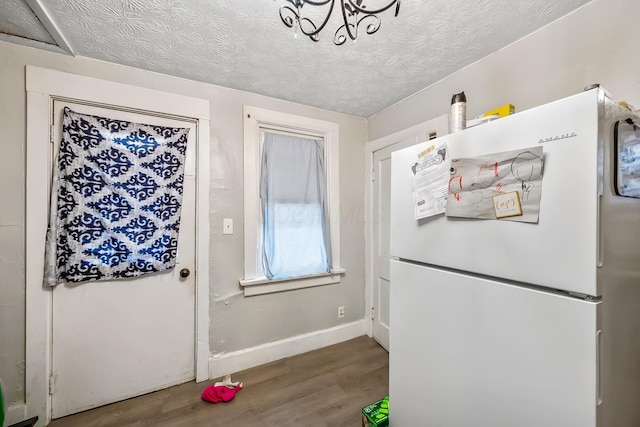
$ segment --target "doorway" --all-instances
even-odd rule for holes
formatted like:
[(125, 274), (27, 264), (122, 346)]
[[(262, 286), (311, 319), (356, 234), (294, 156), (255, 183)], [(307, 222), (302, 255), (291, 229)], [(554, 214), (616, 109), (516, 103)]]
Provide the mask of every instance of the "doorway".
[(389, 296), (391, 284), (389, 276), (391, 255), (390, 248), (390, 200), (391, 156), (393, 152), (448, 133), (448, 115), (444, 115), (407, 129), (368, 143), (367, 161), (371, 171), (371, 176), (366, 193), (368, 202), (366, 228), (368, 236), (367, 240), (366, 261), (368, 276), (366, 281), (365, 300), (370, 310), (370, 315), (368, 321), (370, 335), (382, 346), (388, 350), (391, 326), (389, 320)]
[[(27, 314), (26, 383), (27, 409), (30, 416), (37, 415), (47, 423), (50, 419), (193, 379), (200, 381), (208, 379), (208, 225), (209, 101), (29, 66), (27, 70), (27, 275), (26, 282)], [(143, 279), (107, 282), (90, 282), (75, 287), (59, 285), (53, 289), (43, 287), (43, 257), (47, 218), (52, 143), (61, 138), (56, 123), (59, 111), (69, 103), (79, 112), (153, 124), (177, 124), (191, 127), (186, 163), (183, 206), (184, 210), (178, 246), (178, 266), (170, 272)], [(192, 274), (188, 280), (178, 279), (178, 271), (187, 267)], [(122, 366), (140, 368), (134, 379)], [(88, 390), (80, 391), (79, 383), (97, 387), (100, 391)], [(166, 351), (167, 346), (179, 345), (179, 351)], [(95, 394), (91, 399), (85, 399), (84, 394)], [(174, 336), (167, 343), (167, 334)]]

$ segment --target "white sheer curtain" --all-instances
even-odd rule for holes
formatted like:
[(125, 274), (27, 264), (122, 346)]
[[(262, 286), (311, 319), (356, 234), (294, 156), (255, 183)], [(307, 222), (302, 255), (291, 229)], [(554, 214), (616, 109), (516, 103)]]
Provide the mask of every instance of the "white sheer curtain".
[(277, 279), (329, 272), (330, 263), (330, 239), (327, 203), (324, 153), (322, 141), (297, 136), (265, 132), (263, 142), (261, 170), (260, 193), (263, 217), (262, 252), (263, 269), (266, 277), (270, 279)]

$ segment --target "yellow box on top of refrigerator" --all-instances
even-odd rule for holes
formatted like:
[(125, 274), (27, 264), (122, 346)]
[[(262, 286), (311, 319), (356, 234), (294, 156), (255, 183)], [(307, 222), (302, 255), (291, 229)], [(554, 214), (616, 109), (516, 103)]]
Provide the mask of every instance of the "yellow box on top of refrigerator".
[(483, 116), (486, 116), (497, 115), (502, 118), (515, 113), (515, 106), (511, 104), (506, 104), (502, 106), (490, 111), (484, 113)]

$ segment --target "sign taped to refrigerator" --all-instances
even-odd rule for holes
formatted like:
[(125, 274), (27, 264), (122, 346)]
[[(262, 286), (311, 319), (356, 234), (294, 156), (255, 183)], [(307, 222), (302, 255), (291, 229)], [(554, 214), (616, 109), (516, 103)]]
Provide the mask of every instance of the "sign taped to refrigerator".
[[(528, 148), (468, 158), (451, 159), (451, 165), (445, 216), (484, 219), (496, 219), (534, 223), (538, 222), (541, 194), (544, 159), (542, 146)], [(520, 212), (506, 216), (499, 215), (494, 203), (494, 197), (516, 192), (520, 206)]]
[(415, 215), (416, 220), (439, 214), (444, 213), (447, 200), (450, 163), (446, 145), (444, 144), (434, 144), (417, 154), (417, 158), (409, 166), (411, 173), (411, 178)]

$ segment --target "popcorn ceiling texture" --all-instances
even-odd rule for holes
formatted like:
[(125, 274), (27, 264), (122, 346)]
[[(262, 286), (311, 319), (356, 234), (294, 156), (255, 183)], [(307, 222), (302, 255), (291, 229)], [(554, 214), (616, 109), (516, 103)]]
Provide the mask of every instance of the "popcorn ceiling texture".
[[(380, 15), (382, 24), (377, 34), (367, 35), (362, 31), (356, 43), (348, 41), (344, 46), (333, 46), (333, 34), (340, 24), (341, 13), (336, 8), (318, 44), (301, 35), (295, 38), (293, 30), (284, 26), (279, 18), (279, 8), (287, 3), (283, 0), (100, 0), (40, 0), (75, 51), (79, 55), (246, 91), (358, 116), (369, 117), (460, 69), (517, 40), (585, 4), (591, 0), (452, 0), (402, 1), (399, 16), (394, 19), (393, 8)], [(0, 29), (9, 33), (14, 24), (26, 31), (32, 27), (33, 17), (28, 16), (28, 7), (19, 0), (5, 0), (0, 7)], [(373, 9), (387, 0), (371, 0), (367, 4)], [(33, 38), (43, 38), (40, 30)]]

